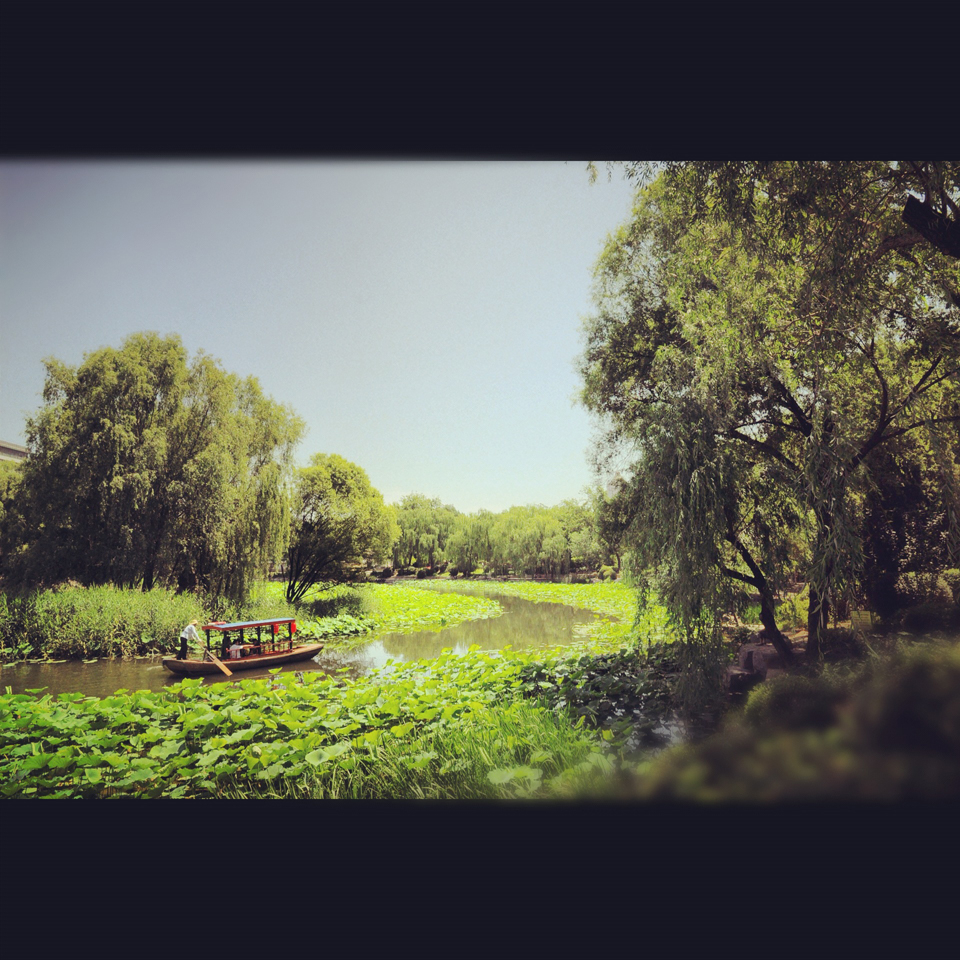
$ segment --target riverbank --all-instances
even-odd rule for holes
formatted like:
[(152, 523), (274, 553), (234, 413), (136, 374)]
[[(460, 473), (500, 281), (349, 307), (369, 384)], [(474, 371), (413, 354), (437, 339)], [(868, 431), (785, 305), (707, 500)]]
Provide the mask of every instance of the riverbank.
[(727, 716), (720, 733), (693, 745), (664, 750), (674, 706), (674, 683), (683, 666), (679, 643), (612, 651), (607, 642), (593, 638), (561, 650), (447, 652), (434, 660), (399, 664), (361, 679), (297, 671), (209, 686), (192, 679), (153, 693), (141, 691), (98, 699), (77, 694), (0, 696), (0, 795), (7, 797), (128, 797), (503, 798), (583, 796), (710, 801), (722, 800), (947, 798), (960, 795), (960, 699), (960, 654), (955, 643), (903, 637), (889, 651), (825, 667), (819, 677), (782, 676), (763, 684)]

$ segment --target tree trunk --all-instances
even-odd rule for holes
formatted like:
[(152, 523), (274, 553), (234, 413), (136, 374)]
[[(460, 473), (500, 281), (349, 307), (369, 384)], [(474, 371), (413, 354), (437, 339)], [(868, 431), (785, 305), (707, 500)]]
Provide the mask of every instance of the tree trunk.
[(822, 595), (817, 586), (811, 582), (809, 588), (808, 633), (808, 638), (806, 648), (808, 658), (812, 661), (819, 659), (821, 651), (821, 641), (822, 633), (827, 627), (829, 611), (829, 603), (826, 589)]
[(760, 618), (764, 628), (775, 648), (782, 658), (785, 665), (793, 664), (794, 656), (789, 642), (779, 629), (776, 622), (774, 598), (767, 587), (760, 590), (761, 602), (761, 609)]

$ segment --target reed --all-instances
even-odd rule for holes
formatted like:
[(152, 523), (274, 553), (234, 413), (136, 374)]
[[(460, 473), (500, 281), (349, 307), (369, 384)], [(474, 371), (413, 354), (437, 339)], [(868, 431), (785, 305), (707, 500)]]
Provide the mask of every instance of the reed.
[(0, 649), (4, 658), (17, 659), (28, 657), (116, 657), (168, 652), (174, 645), (184, 624), (205, 615), (198, 597), (159, 588), (146, 592), (109, 586), (75, 587), (71, 586), (17, 595), (4, 594), (0, 610)]

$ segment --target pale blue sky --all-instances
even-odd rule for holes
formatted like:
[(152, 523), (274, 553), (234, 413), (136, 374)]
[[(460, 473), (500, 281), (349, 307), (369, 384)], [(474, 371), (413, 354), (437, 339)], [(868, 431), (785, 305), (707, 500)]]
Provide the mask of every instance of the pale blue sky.
[(412, 491), (435, 496), (465, 512), (530, 503), (555, 504), (594, 482), (587, 459), (591, 430), (587, 413), (574, 405), (580, 317), (590, 311), (591, 270), (606, 236), (628, 216), (631, 194), (628, 184), (602, 176), (591, 186), (584, 161), (185, 162), (0, 162), (0, 439), (24, 443), (24, 419), (42, 404), (43, 357), (52, 356), (76, 366), (87, 353), (143, 330), (180, 334), (189, 353), (206, 350), (233, 373), (256, 376), (267, 394), (293, 407), (309, 426), (297, 458), (304, 464), (314, 452), (337, 453), (361, 465), (389, 503)]

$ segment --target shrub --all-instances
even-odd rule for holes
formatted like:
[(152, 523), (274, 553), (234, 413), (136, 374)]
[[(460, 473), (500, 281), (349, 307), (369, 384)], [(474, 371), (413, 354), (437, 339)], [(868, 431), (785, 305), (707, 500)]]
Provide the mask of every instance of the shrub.
[(311, 592), (299, 608), (315, 620), (346, 615), (360, 618), (368, 613), (369, 604), (360, 588), (346, 585), (339, 585)]
[(905, 629), (915, 632), (923, 632), (933, 630), (949, 630), (960, 626), (960, 608), (957, 604), (950, 602), (930, 602), (911, 607), (904, 613), (902, 623)]
[(950, 569), (942, 572), (941, 577), (951, 591), (954, 603), (960, 604), (960, 569)]
[(960, 756), (960, 649), (919, 648), (896, 656), (867, 675), (859, 685), (852, 703), (848, 721), (853, 738), (863, 745), (878, 749), (941, 753), (957, 760)]
[(899, 607), (908, 607), (931, 603), (953, 601), (953, 593), (949, 584), (940, 574), (909, 572), (901, 575), (896, 582), (895, 590)]
[(729, 722), (723, 732), (698, 745), (667, 751), (642, 770), (635, 793), (642, 798), (704, 800), (909, 799), (956, 799), (960, 794), (960, 649), (926, 646), (872, 665), (852, 681), (805, 680), (796, 676), (770, 680), (751, 695), (742, 720)]
[(842, 698), (842, 690), (826, 679), (820, 678), (816, 680), (794, 675), (784, 675), (772, 679), (760, 685), (751, 692), (744, 708), (743, 715), (748, 725), (759, 731), (774, 730), (824, 729), (837, 721), (836, 708)]
[(809, 585), (806, 585), (799, 593), (787, 596), (778, 606), (777, 611), (778, 622), (782, 629), (793, 629), (806, 626), (808, 617), (809, 599)]

